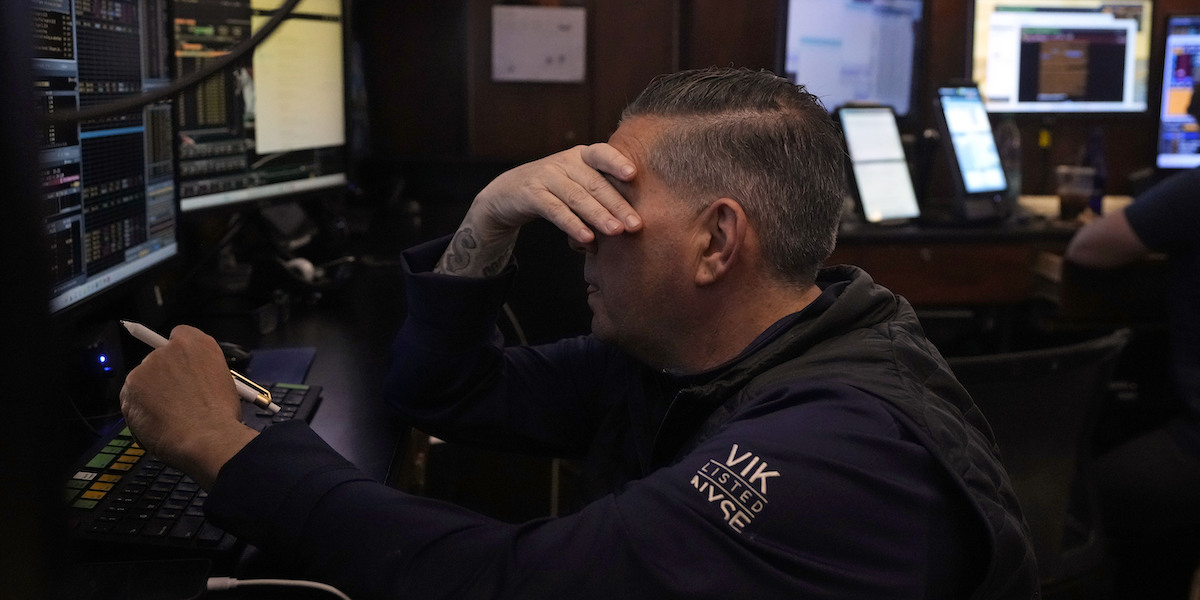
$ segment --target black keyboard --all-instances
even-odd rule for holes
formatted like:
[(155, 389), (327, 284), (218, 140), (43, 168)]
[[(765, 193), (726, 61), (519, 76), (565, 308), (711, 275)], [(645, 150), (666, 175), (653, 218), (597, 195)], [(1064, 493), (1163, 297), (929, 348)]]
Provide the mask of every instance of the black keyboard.
[[(152, 456), (138, 445), (122, 421), (88, 452), (68, 477), (65, 490), (70, 530), (79, 551), (108, 558), (204, 557), (221, 562), (234, 559), (239, 545), (234, 537), (206, 520), (202, 509), (207, 494), (189, 477)], [(310, 421), (321, 399), (321, 387), (301, 384), (274, 384), (269, 386), (273, 400), (281, 409), (276, 415), (243, 401), (243, 421), (260, 432), (275, 423), (293, 419)]]

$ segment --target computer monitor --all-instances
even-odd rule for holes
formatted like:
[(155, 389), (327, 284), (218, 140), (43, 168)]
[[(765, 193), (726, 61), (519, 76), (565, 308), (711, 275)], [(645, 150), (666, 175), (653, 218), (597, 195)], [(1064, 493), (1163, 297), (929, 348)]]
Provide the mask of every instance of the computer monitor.
[(923, 0), (785, 0), (783, 7), (783, 30), (780, 54), (781, 73), (793, 81), (805, 85), (810, 92), (818, 96), (832, 112), (837, 106), (854, 102), (867, 102), (889, 106), (901, 117), (907, 117), (914, 107), (916, 72), (919, 55), (924, 6)]
[[(163, 265), (178, 254), (175, 177), (170, 104), (159, 103), (91, 121), (45, 123), (39, 128), (40, 177), (51, 257), (51, 311), (62, 314), (129, 287), (142, 275)], [(102, 3), (80, 0), (38, 0), (32, 3), (34, 46), (33, 71), (37, 106), (44, 113), (90, 107), (124, 98), (166, 84), (169, 79), (165, 33), (160, 24), (165, 22), (165, 0), (108, 0)]]
[(1069, 113), (1144, 113), (1147, 109), (1153, 0), (973, 0), (971, 77), (981, 89), (988, 112), (1046, 114)]
[(1164, 170), (1187, 169), (1200, 167), (1200, 125), (1194, 115), (1200, 111), (1200, 13), (1189, 15), (1176, 15), (1168, 17), (1166, 30), (1165, 59), (1161, 91), (1162, 97), (1156, 159), (1157, 167)]
[[(242, 207), (323, 192), (341, 192), (347, 185), (345, 146), (346, 137), (344, 24), (342, 0), (303, 0), (272, 35), (254, 50), (252, 59), (217, 74), (176, 100), (176, 114), (180, 207), (184, 213), (222, 207)], [(283, 4), (282, 0), (171, 0), (174, 21), (173, 36), (174, 69), (177, 77), (191, 73), (226, 54), (237, 44), (249, 38)]]

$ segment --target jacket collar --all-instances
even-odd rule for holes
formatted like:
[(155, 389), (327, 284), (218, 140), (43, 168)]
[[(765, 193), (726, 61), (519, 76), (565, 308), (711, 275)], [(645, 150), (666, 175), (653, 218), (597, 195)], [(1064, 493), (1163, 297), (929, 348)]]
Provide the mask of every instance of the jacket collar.
[(683, 387), (672, 399), (653, 442), (652, 463), (659, 466), (672, 459), (679, 447), (691, 437), (710, 414), (758, 376), (805, 353), (814, 346), (858, 328), (869, 327), (896, 315), (899, 300), (893, 293), (875, 283), (866, 272), (854, 266), (840, 265), (823, 269), (819, 272), (816, 283), (822, 290), (821, 296), (808, 307), (784, 318), (765, 331), (737, 357), (724, 365), (701, 373), (680, 378)]

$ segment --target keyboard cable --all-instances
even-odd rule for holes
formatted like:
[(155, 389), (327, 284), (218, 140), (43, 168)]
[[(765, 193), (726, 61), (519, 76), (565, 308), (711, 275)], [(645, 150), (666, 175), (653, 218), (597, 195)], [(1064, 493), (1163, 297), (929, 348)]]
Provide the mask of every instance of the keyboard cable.
[(351, 600), (348, 596), (336, 588), (327, 584), (312, 581), (284, 579), (251, 579), (241, 580), (231, 577), (210, 577), (207, 581), (207, 590), (211, 592), (227, 591), (244, 586), (268, 586), (291, 587), (300, 587), (324, 591), (336, 596), (342, 600)]

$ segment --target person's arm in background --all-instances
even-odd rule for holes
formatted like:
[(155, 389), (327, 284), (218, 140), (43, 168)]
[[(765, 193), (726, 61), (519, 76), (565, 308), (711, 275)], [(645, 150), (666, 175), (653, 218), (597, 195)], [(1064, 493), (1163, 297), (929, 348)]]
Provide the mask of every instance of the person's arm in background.
[(1145, 257), (1150, 251), (1134, 230), (1126, 216), (1125, 211), (1121, 210), (1091, 220), (1074, 235), (1067, 248), (1065, 258), (1072, 262), (1083, 266), (1097, 268), (1110, 268), (1124, 265)]

